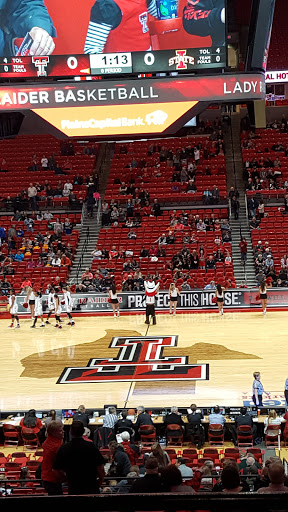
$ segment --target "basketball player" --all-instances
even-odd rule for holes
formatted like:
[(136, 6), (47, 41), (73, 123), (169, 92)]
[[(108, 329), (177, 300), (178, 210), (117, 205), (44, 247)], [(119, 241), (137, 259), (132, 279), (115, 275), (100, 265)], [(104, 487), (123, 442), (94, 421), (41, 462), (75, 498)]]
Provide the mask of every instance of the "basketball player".
[(40, 291), (36, 291), (38, 292), (35, 292), (35, 317), (33, 325), (30, 327), (35, 329), (38, 317), (40, 317), (42, 322), (40, 326), (41, 327), (45, 327), (43, 315), (42, 302), (42, 294)]
[(60, 317), (62, 310), (60, 299), (58, 293), (55, 293), (54, 298), (54, 304), (55, 314), (56, 324), (54, 327), (59, 329), (63, 329), (62, 328), (60, 321)]
[(55, 300), (54, 302), (55, 290), (51, 287), (50, 286), (48, 297), (48, 306), (49, 312), (46, 320), (46, 324), (50, 324), (49, 319), (51, 316), (55, 311)]
[(148, 22), (148, 13), (157, 18), (156, 0), (96, 0), (91, 9), (90, 20), (84, 50), (85, 54), (124, 52), (139, 51), (145, 51), (149, 50), (151, 46)]
[(75, 323), (73, 319), (71, 314), (72, 310), (72, 299), (71, 295), (70, 288), (69, 286), (65, 286), (67, 287), (63, 288), (63, 292), (65, 303), (66, 313), (69, 319), (68, 325), (73, 326), (75, 325)]
[(151, 276), (148, 273), (147, 278), (147, 279), (144, 283), (146, 299), (146, 319), (145, 324), (151, 325), (150, 324), (150, 316), (152, 316), (153, 321), (153, 325), (156, 325), (155, 304), (155, 298), (159, 290), (159, 287), (160, 283), (155, 284), (155, 283)]
[(18, 305), (16, 301), (16, 298), (14, 289), (11, 288), (9, 291), (10, 295), (9, 296), (9, 310), (11, 317), (11, 323), (9, 327), (10, 328), (14, 327), (14, 321), (16, 318), (17, 323), (16, 328), (20, 328), (20, 326), (18, 314)]

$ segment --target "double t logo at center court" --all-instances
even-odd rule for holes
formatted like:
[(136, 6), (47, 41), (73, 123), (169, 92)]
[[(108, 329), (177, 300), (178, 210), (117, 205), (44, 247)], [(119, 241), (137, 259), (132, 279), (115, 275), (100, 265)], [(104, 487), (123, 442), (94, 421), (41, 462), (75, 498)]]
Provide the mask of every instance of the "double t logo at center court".
[(163, 356), (164, 347), (177, 347), (178, 341), (178, 336), (167, 336), (159, 337), (155, 336), (141, 337), (114, 337), (110, 343), (109, 348), (119, 348), (117, 356), (112, 358), (92, 358), (88, 363), (87, 367), (69, 368), (65, 368), (57, 383), (62, 384), (82, 383), (148, 381), (158, 380), (164, 381), (175, 380), (208, 380), (208, 364), (188, 364), (188, 356)]

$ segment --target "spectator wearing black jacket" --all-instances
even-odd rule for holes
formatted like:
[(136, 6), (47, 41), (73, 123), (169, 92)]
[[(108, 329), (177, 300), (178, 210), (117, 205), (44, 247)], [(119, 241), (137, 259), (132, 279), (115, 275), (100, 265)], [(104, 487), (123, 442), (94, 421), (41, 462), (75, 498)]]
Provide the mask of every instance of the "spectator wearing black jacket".
[(130, 471), (131, 464), (128, 456), (125, 452), (123, 446), (119, 444), (115, 441), (109, 442), (109, 449), (111, 454), (113, 458), (113, 462), (110, 470), (112, 475), (121, 477), (125, 477)]

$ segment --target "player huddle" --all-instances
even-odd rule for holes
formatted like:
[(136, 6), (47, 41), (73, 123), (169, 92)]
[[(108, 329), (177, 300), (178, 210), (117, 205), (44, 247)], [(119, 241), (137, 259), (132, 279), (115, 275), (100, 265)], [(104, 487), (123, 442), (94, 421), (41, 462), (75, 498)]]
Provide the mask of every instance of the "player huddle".
[[(74, 327), (75, 323), (72, 316), (73, 301), (71, 294), (70, 287), (68, 286), (64, 287), (61, 293), (58, 290), (51, 287), (48, 296), (48, 310), (49, 310), (46, 321), (44, 324), (42, 292), (31, 288), (29, 285), (26, 289), (26, 296), (23, 305), (26, 309), (30, 308), (32, 321), (34, 321), (30, 328), (35, 328), (37, 323), (38, 317), (41, 321), (40, 327), (45, 327), (45, 324), (50, 324), (49, 318), (54, 314), (56, 322), (54, 328), (62, 329), (61, 322), (62, 324), (61, 316), (62, 312), (65, 312), (69, 320), (68, 325)], [(10, 328), (14, 327), (14, 324), (16, 320), (16, 328), (20, 328), (20, 325), (18, 313), (18, 306), (14, 290), (11, 288), (9, 298), (9, 310), (11, 317), (11, 321)]]

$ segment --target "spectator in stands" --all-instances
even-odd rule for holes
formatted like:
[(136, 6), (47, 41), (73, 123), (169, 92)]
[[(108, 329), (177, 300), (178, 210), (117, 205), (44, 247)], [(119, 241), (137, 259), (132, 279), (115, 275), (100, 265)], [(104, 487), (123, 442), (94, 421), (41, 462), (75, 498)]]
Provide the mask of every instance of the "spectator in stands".
[(190, 179), (188, 182), (188, 184), (185, 190), (185, 192), (190, 194), (194, 194), (197, 190), (194, 180), (195, 179)]
[(61, 475), (57, 471), (53, 470), (53, 466), (56, 455), (59, 449), (63, 445), (64, 431), (62, 422), (52, 420), (47, 427), (47, 438), (42, 446), (43, 450), (43, 459), (41, 463), (41, 474), (42, 484), (45, 489), (49, 495), (63, 495), (61, 480), (62, 482)]
[(231, 199), (231, 209), (234, 214), (234, 219), (237, 220), (238, 220), (239, 216), (240, 205), (239, 201), (234, 194)]
[(53, 469), (63, 471), (66, 475), (68, 482), (68, 492), (73, 495), (86, 494), (99, 494), (100, 490), (99, 488), (102, 484), (104, 477), (104, 459), (97, 448), (90, 441), (85, 441), (82, 437), (84, 433), (84, 424), (80, 421), (73, 421), (70, 432), (72, 440), (60, 447), (56, 455), (53, 465)]
[(223, 488), (222, 492), (227, 493), (235, 493), (244, 492), (244, 489), (242, 485), (241, 485), (239, 473), (238, 469), (233, 465), (227, 465), (222, 471), (221, 476), (221, 480), (223, 487)]
[(252, 221), (256, 216), (256, 211), (259, 205), (258, 201), (253, 197), (250, 197), (248, 200), (248, 206), (250, 214), (250, 216), (252, 217)]
[(32, 409), (25, 413), (24, 418), (22, 418), (20, 422), (20, 426), (23, 427), (29, 428), (33, 430), (34, 434), (40, 435), (40, 430), (43, 428), (42, 423), (40, 419), (36, 417), (36, 410)]
[(261, 494), (279, 492), (288, 493), (288, 488), (284, 484), (285, 476), (284, 465), (280, 462), (274, 462), (269, 465), (268, 470), (268, 474), (270, 482), (268, 487), (263, 487), (259, 488), (257, 492)]
[(131, 465), (136, 465), (137, 461), (137, 460), (140, 456), (140, 448), (136, 445), (130, 442), (130, 435), (128, 431), (125, 431), (121, 433), (122, 445), (124, 449), (124, 450), (128, 457)]
[(209, 204), (210, 204), (212, 196), (212, 194), (208, 187), (204, 190), (203, 195), (203, 200), (204, 204), (208, 205)]
[(111, 466), (109, 472), (111, 476), (124, 477), (130, 472), (131, 464), (129, 458), (122, 445), (117, 443), (116, 441), (111, 441), (109, 444), (109, 449), (113, 459), (112, 465)]
[(163, 483), (164, 490), (167, 492), (180, 493), (189, 493), (194, 494), (195, 492), (192, 487), (187, 485), (183, 485), (181, 472), (177, 466), (173, 464), (171, 464), (164, 468), (160, 468), (160, 471)]
[(24, 254), (20, 252), (22, 251), (18, 250), (16, 254), (15, 256), (14, 254), (14, 259), (15, 261), (19, 261), (20, 262), (24, 260)]
[(254, 230), (255, 229), (259, 229), (259, 222), (257, 221), (255, 216), (253, 217), (252, 218), (252, 219), (249, 224), (250, 231)]
[(183, 457), (177, 457), (176, 462), (175, 460), (175, 465), (179, 470), (183, 479), (191, 479), (193, 476), (193, 472), (192, 468), (188, 467), (185, 462), (186, 462), (185, 458)]
[(214, 204), (218, 204), (219, 202), (220, 197), (219, 190), (216, 185), (213, 185), (212, 194), (212, 203)]
[(155, 198), (153, 204), (151, 208), (152, 214), (156, 217), (160, 216), (162, 214), (161, 209), (161, 207), (159, 203), (157, 198)]
[(64, 228), (63, 223), (59, 220), (61, 219), (57, 218), (55, 223), (54, 224), (54, 232), (57, 238), (60, 240), (63, 234)]
[(11, 285), (9, 281), (7, 279), (5, 275), (3, 279), (1, 282), (0, 286), (2, 295), (7, 296), (8, 296), (9, 292), (10, 288), (11, 290)]
[(93, 277), (93, 275), (89, 268), (86, 268), (84, 273), (82, 274), (81, 279), (82, 283), (85, 279), (86, 280), (92, 281)]
[(210, 254), (207, 260), (206, 261), (206, 270), (210, 270), (213, 269), (213, 271), (216, 267), (216, 263), (214, 258), (213, 255)]
[(145, 474), (143, 478), (140, 478), (134, 481), (131, 487), (129, 492), (138, 494), (147, 493), (152, 493), (163, 492), (163, 486), (161, 477), (159, 475), (159, 469), (158, 462), (156, 458), (151, 456), (146, 458), (145, 465)]
[(241, 254), (241, 264), (245, 264), (247, 260), (247, 247), (248, 245), (246, 240), (245, 237), (242, 237), (241, 241), (239, 242), (239, 246)]
[(216, 288), (215, 281), (213, 280), (211, 280), (210, 283), (209, 283), (203, 288), (206, 290), (215, 290)]
[(53, 215), (48, 209), (46, 212), (45, 211), (43, 216), (45, 220), (51, 221), (53, 219)]

